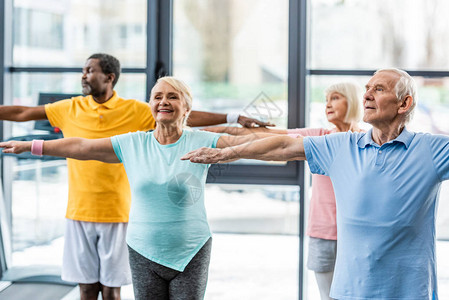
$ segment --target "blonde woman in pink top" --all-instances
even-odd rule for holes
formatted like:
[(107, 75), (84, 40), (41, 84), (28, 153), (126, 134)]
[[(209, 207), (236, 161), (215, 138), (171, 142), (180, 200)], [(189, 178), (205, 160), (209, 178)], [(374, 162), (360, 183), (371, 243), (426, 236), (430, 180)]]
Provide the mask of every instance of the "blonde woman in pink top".
[[(332, 300), (329, 296), (336, 256), (337, 242), (336, 209), (335, 197), (331, 181), (328, 176), (314, 174), (312, 177), (312, 194), (308, 221), (308, 225), (306, 233), (310, 237), (309, 244), (307, 267), (314, 272), (321, 296), (321, 300)], [(257, 128), (250, 128), (226, 127), (222, 126), (206, 128), (205, 130), (216, 132), (222, 132), (234, 135), (238, 135), (251, 134), (255, 132), (267, 132), (275, 134), (287, 134), (292, 137), (303, 136), (318, 136), (340, 132), (353, 131), (360, 131), (356, 123), (360, 121), (361, 113), (361, 92), (358, 86), (352, 83), (340, 83), (329, 86), (325, 91), (326, 101), (325, 112), (328, 121), (334, 125), (333, 129), (315, 128), (281, 129)]]

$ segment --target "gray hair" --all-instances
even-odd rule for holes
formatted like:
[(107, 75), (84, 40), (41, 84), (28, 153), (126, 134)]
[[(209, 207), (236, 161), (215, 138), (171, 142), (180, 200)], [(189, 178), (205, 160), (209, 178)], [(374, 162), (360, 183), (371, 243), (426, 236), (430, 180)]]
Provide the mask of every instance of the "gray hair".
[(381, 72), (392, 72), (400, 76), (399, 80), (396, 83), (395, 88), (395, 93), (398, 101), (403, 101), (407, 96), (411, 96), (413, 100), (412, 104), (405, 116), (405, 123), (408, 123), (413, 116), (415, 106), (416, 108), (417, 101), (416, 90), (417, 92), (416, 84), (415, 80), (405, 71), (395, 68), (386, 68), (384, 69), (380, 69), (375, 72), (374, 75)]
[(326, 100), (329, 96), (329, 95), (335, 92), (340, 94), (346, 98), (347, 102), (347, 111), (345, 117), (344, 122), (348, 123), (353, 122), (359, 122), (361, 118), (361, 90), (356, 84), (349, 82), (344, 82), (340, 83), (334, 84), (325, 89)]

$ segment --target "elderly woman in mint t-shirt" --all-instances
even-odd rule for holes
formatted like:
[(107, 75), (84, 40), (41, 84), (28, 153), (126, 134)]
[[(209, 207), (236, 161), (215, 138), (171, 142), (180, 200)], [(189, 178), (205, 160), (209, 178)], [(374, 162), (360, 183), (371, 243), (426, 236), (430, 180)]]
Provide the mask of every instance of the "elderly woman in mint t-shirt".
[(181, 156), (190, 151), (202, 147), (216, 147), (220, 148), (235, 145), (266, 136), (265, 134), (236, 137), (226, 136), (210, 132), (185, 130), (184, 125), (192, 106), (192, 97), (189, 88), (181, 81), (172, 77), (164, 77), (159, 79), (151, 91), (150, 106), (157, 125), (153, 132), (140, 132), (124, 134), (109, 138), (97, 139), (70, 138), (48, 141), (19, 142), (13, 141), (0, 143), (6, 153), (18, 153), (29, 151), (37, 155), (48, 155), (72, 158), (82, 160), (97, 160), (108, 163), (123, 163), (129, 180), (132, 192), (132, 200), (127, 237), (135, 299), (203, 299), (207, 281), (211, 249), (211, 235), (204, 205), (204, 188), (209, 165), (202, 165), (180, 160)]
[[(307, 232), (310, 238), (309, 243), (308, 258), (307, 265), (310, 270), (314, 271), (322, 300), (326, 300), (333, 299), (329, 297), (330, 290), (336, 258), (337, 240), (336, 209), (335, 197), (331, 181), (328, 176), (312, 174), (312, 195), (309, 213)], [(293, 137), (302, 136), (320, 136), (339, 132), (354, 131), (360, 131), (356, 123), (359, 122), (361, 114), (361, 103), (359, 89), (354, 83), (339, 83), (330, 86), (325, 90), (326, 100), (325, 112), (328, 121), (334, 125), (332, 129), (320, 128), (276, 129), (260, 128), (249, 129), (234, 127), (225, 127), (223, 126), (206, 128), (207, 131), (224, 133), (235, 135), (246, 135), (261, 132), (275, 134), (287, 134)]]

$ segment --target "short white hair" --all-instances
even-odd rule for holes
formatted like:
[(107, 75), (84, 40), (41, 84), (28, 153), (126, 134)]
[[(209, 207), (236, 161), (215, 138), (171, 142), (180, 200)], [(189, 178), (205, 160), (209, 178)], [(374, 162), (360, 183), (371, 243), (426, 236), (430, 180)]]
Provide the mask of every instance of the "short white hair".
[(354, 83), (348, 82), (344, 82), (340, 83), (337, 83), (330, 86), (325, 90), (325, 95), (326, 99), (334, 92), (338, 93), (345, 97), (347, 101), (347, 111), (345, 117), (344, 122), (348, 123), (353, 122), (359, 122), (361, 118), (361, 95), (362, 95), (360, 87)]
[(180, 93), (187, 106), (188, 112), (185, 117), (183, 121), (184, 125), (186, 125), (186, 122), (190, 113), (192, 109), (192, 105), (193, 99), (191, 90), (189, 86), (181, 80), (171, 76), (165, 76), (159, 78), (151, 91), (152, 94), (155, 85), (156, 86), (159, 82), (164, 82), (168, 84), (173, 87), (176, 91)]
[(400, 76), (399, 80), (396, 83), (395, 88), (394, 86), (396, 96), (398, 101), (402, 101), (408, 96), (412, 96), (413, 102), (409, 110), (405, 116), (405, 122), (408, 123), (413, 116), (414, 110), (416, 106), (417, 102), (417, 89), (415, 80), (405, 71), (395, 68), (386, 68), (377, 70), (374, 74), (375, 75), (381, 72), (392, 72)]

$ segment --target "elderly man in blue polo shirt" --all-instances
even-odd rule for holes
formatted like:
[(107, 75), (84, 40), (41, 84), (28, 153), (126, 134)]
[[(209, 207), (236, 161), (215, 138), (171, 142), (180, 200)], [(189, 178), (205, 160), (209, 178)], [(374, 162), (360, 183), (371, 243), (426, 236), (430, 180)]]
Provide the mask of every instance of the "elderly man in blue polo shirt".
[(354, 132), (340, 133), (317, 137), (293, 138), (280, 136), (267, 138), (239, 146), (220, 149), (201, 148), (182, 157), (200, 163), (217, 163), (244, 158), (264, 160), (300, 160), (307, 159), (312, 172), (330, 176), (333, 183), (337, 202), (338, 250), (334, 276), (330, 297), (340, 300), (385, 299), (437, 300), (437, 282), (435, 262), (435, 221), (438, 193), (442, 181), (449, 179), (449, 136), (409, 132), (406, 127), (416, 105), (416, 89), (414, 81), (406, 72), (396, 69), (383, 69), (377, 71), (367, 84), (364, 99), (364, 121), (374, 126), (366, 133)]

